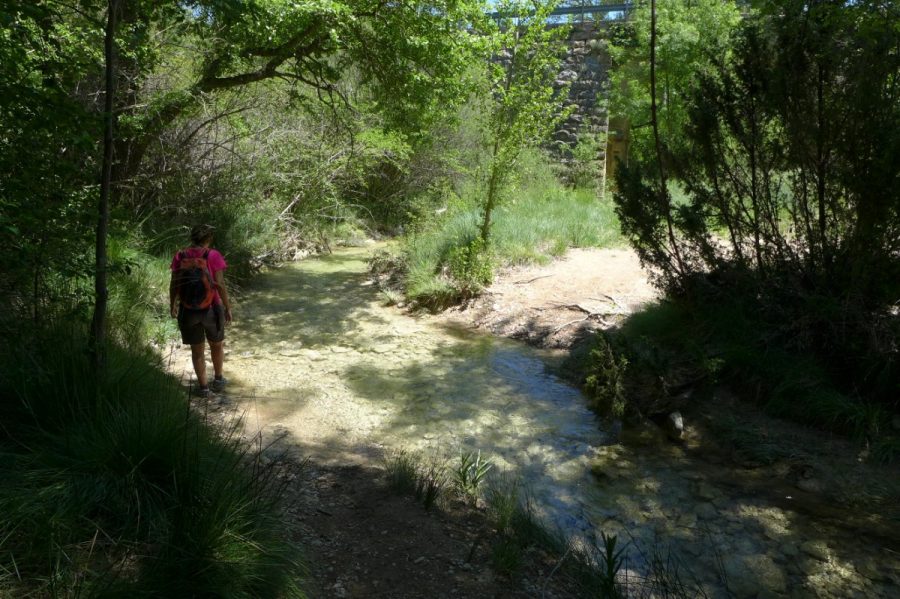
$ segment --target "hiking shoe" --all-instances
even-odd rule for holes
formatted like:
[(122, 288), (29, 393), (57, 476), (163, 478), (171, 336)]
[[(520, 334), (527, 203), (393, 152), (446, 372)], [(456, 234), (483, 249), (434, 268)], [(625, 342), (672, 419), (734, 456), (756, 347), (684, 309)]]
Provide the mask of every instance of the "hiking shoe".
[(224, 377), (217, 377), (212, 380), (210, 385), (213, 390), (217, 392), (223, 390), (227, 383), (228, 383), (228, 379)]
[(206, 387), (197, 387), (194, 392), (197, 397), (204, 398), (210, 398), (210, 390), (208, 386)]

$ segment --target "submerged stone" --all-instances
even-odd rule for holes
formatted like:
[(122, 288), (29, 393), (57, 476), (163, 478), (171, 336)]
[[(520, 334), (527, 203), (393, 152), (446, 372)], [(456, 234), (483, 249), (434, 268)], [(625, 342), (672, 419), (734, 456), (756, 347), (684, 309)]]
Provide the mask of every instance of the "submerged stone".
[(830, 553), (827, 543), (823, 541), (814, 540), (804, 542), (800, 546), (800, 550), (804, 553), (820, 561), (829, 561)]

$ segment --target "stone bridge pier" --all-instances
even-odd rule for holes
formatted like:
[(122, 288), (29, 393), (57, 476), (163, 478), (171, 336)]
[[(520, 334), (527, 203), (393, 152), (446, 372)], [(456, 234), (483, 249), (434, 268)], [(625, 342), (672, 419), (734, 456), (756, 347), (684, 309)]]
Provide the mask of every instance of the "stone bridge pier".
[(564, 163), (572, 161), (572, 148), (589, 136), (595, 136), (600, 142), (595, 167), (598, 179), (604, 190), (607, 176), (612, 176), (616, 160), (625, 158), (627, 147), (627, 135), (626, 128), (613, 122), (611, 126), (608, 110), (610, 57), (607, 50), (608, 24), (602, 21), (587, 21), (579, 23), (560, 25), (550, 25), (572, 27), (567, 42), (568, 50), (556, 81), (557, 88), (569, 85), (568, 99), (575, 107), (573, 113), (559, 125), (553, 135), (552, 148)]

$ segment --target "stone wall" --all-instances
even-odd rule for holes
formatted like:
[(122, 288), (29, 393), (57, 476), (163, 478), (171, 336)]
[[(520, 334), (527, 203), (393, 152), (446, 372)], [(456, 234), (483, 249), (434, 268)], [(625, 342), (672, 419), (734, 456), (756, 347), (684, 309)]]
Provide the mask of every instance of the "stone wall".
[[(607, 164), (617, 158), (623, 158), (627, 145), (621, 126), (611, 132), (608, 111), (609, 68), (610, 62), (607, 50), (607, 24), (603, 22), (586, 22), (551, 26), (572, 28), (567, 39), (567, 52), (554, 85), (559, 90), (568, 85), (568, 103), (576, 105), (572, 114), (558, 126), (547, 147), (565, 167), (573, 163), (573, 148), (587, 136), (598, 136), (600, 143), (591, 170), (595, 171), (601, 189), (605, 188), (607, 170), (611, 174), (614, 164)], [(509, 59), (509, 54), (502, 54), (494, 59), (506, 64)]]
[[(608, 100), (609, 79), (608, 74), (610, 62), (607, 50), (606, 24), (600, 22), (586, 22), (573, 25), (568, 40), (568, 51), (556, 82), (559, 88), (569, 84), (569, 101), (576, 107), (570, 117), (560, 124), (553, 136), (552, 148), (564, 164), (571, 161), (573, 147), (585, 136), (601, 136), (604, 140), (609, 129)], [(600, 145), (596, 161), (598, 178), (603, 184), (606, 174), (606, 143)]]

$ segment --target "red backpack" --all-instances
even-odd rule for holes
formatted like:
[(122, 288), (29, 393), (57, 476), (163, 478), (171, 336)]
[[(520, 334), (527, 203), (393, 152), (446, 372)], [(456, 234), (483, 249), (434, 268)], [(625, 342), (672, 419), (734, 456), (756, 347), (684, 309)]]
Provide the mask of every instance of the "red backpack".
[(177, 273), (177, 283), (178, 295), (184, 308), (190, 310), (205, 310), (211, 306), (215, 298), (215, 286), (208, 265), (209, 250), (207, 248), (201, 256), (194, 255), (185, 250), (179, 252), (178, 256), (180, 263)]

